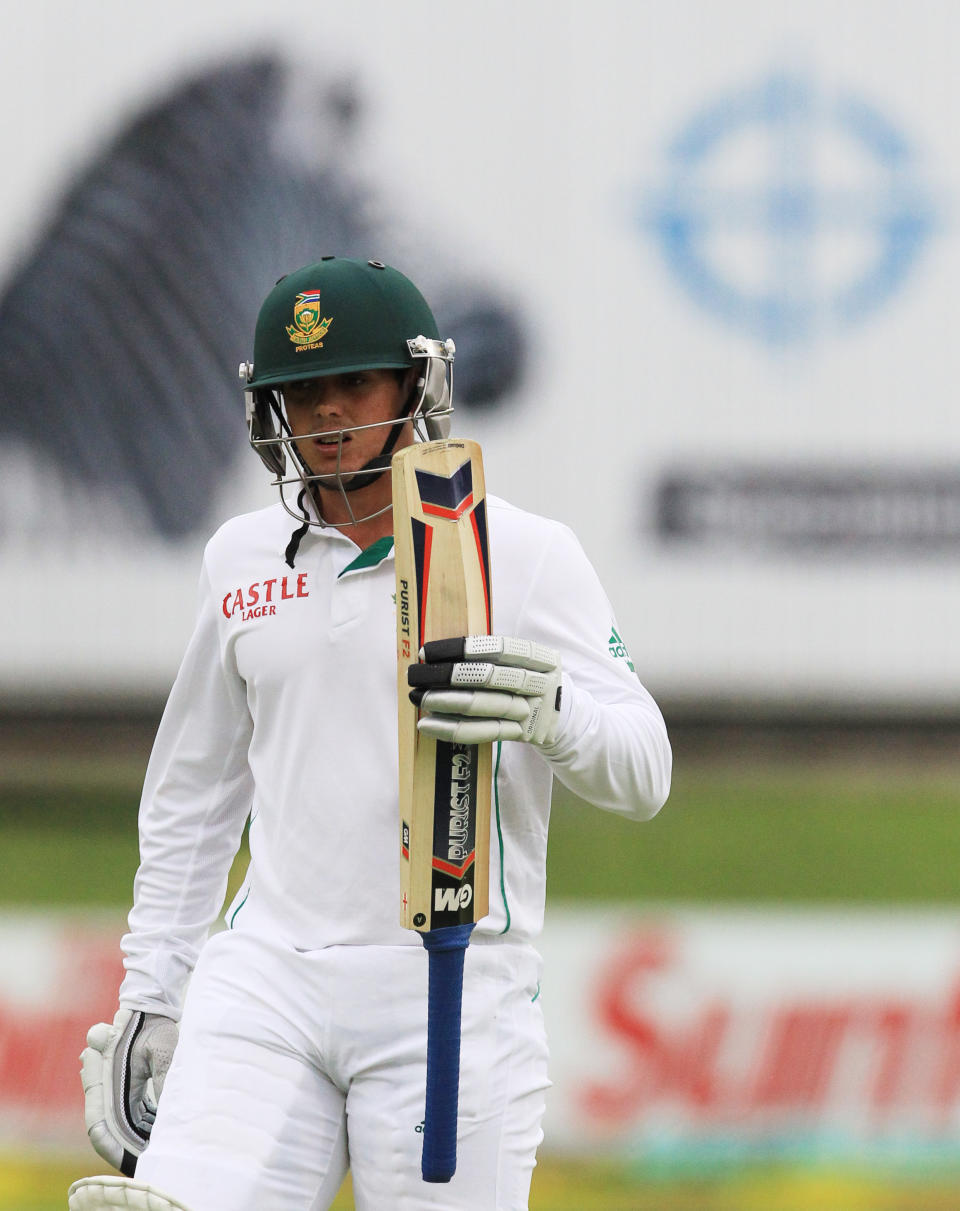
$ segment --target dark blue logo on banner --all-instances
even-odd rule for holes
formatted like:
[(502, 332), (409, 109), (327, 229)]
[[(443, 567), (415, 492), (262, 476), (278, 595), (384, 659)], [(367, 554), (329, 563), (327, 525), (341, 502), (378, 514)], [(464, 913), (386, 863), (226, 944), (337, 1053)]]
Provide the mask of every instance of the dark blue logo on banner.
[(934, 207), (905, 135), (872, 105), (849, 94), (829, 93), (804, 76), (783, 73), (712, 103), (688, 121), (669, 147), (669, 170), (664, 184), (644, 201), (643, 225), (654, 232), (669, 266), (693, 299), (716, 316), (774, 346), (798, 345), (854, 325), (881, 307), (904, 283), (935, 227)]

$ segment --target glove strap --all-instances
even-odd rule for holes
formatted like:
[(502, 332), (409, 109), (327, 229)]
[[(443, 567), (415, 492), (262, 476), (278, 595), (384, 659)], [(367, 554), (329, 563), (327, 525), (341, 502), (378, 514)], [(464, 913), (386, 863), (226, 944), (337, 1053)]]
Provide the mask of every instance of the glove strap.
[[(130, 1113), (131, 1079), (131, 1054), (135, 1042), (142, 1030), (146, 1019), (146, 1013), (139, 1011), (133, 1014), (125, 1029), (118, 1046), (118, 1053), (113, 1067), (114, 1097), (113, 1104), (122, 1119), (119, 1124), (126, 1138), (139, 1141), (139, 1152), (144, 1149), (149, 1139), (135, 1124)], [(120, 1168), (121, 1173), (128, 1178), (134, 1178), (138, 1154), (125, 1147)]]

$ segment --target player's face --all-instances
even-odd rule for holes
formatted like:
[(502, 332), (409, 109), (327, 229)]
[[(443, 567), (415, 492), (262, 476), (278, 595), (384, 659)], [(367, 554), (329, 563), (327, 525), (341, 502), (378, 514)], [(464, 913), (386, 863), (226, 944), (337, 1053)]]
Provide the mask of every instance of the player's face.
[[(284, 405), (293, 437), (304, 439), (296, 443), (302, 458), (315, 475), (338, 473), (343, 483), (380, 453), (390, 433), (389, 423), (400, 415), (409, 390), (408, 380), (392, 370), (362, 370), (284, 384), (283, 390)], [(406, 422), (396, 447), (408, 445), (412, 439), (412, 427)]]

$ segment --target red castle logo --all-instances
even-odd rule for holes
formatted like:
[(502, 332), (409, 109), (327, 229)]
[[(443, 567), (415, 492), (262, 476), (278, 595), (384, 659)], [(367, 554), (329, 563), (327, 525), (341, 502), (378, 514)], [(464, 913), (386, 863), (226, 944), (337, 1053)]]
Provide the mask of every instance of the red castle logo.
[(227, 593), (222, 600), (222, 613), (228, 620), (239, 614), (242, 622), (275, 615), (277, 603), (298, 598), (305, 598), (310, 594), (306, 586), (308, 572), (298, 574), (295, 578), (290, 576), (276, 577), (253, 583), (245, 588), (238, 588)]

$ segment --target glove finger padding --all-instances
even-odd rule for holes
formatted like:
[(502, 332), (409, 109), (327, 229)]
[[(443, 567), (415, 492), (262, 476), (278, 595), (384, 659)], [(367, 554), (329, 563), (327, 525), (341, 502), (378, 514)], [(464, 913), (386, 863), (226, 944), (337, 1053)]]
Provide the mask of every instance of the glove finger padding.
[(463, 661), (479, 661), (549, 673), (559, 666), (560, 658), (556, 650), (533, 641), (509, 637), (486, 635), (475, 635), (427, 642), (419, 652), (420, 660), (429, 664)]
[(462, 743), (483, 743), (498, 740), (520, 740), (537, 744), (553, 744), (558, 729), (561, 694), (561, 669), (559, 652), (533, 641), (497, 636), (470, 636), (426, 643), (420, 653), (422, 663), (409, 666), (408, 675), (412, 701), (422, 709), (417, 730), (436, 739)]
[(499, 719), (466, 718), (459, 715), (430, 715), (422, 717), (418, 724), (418, 730), (423, 734), (437, 740), (442, 740), (452, 744), (478, 744), (495, 742), (501, 740), (524, 740), (524, 730), (522, 725), (516, 722)]
[(481, 690), (477, 691), (453, 690), (432, 690), (425, 693), (421, 701), (421, 709), (428, 713), (460, 716), (483, 719), (496, 719), (524, 723), (530, 716), (530, 705), (527, 699), (507, 693)]
[(120, 1008), (112, 1024), (98, 1023), (89, 1030), (86, 1047), (81, 1056), (81, 1076), (85, 1097), (85, 1120), (90, 1140), (97, 1153), (127, 1176), (133, 1176), (137, 1158), (147, 1145), (155, 1116), (157, 1103), (177, 1040), (177, 1025), (165, 1016)]
[(452, 743), (473, 744), (504, 740), (523, 740), (523, 725), (530, 716), (529, 700), (508, 694), (489, 691), (434, 690), (425, 693), (420, 708), (427, 713), (418, 725), (421, 731), (435, 738)]
[(491, 690), (502, 690), (508, 693), (533, 697), (543, 695), (548, 683), (548, 674), (536, 671), (529, 671), (518, 668), (504, 668), (491, 662), (472, 662), (420, 664), (410, 666), (408, 673), (408, 683), (416, 689), (424, 690), (434, 687), (484, 687)]

